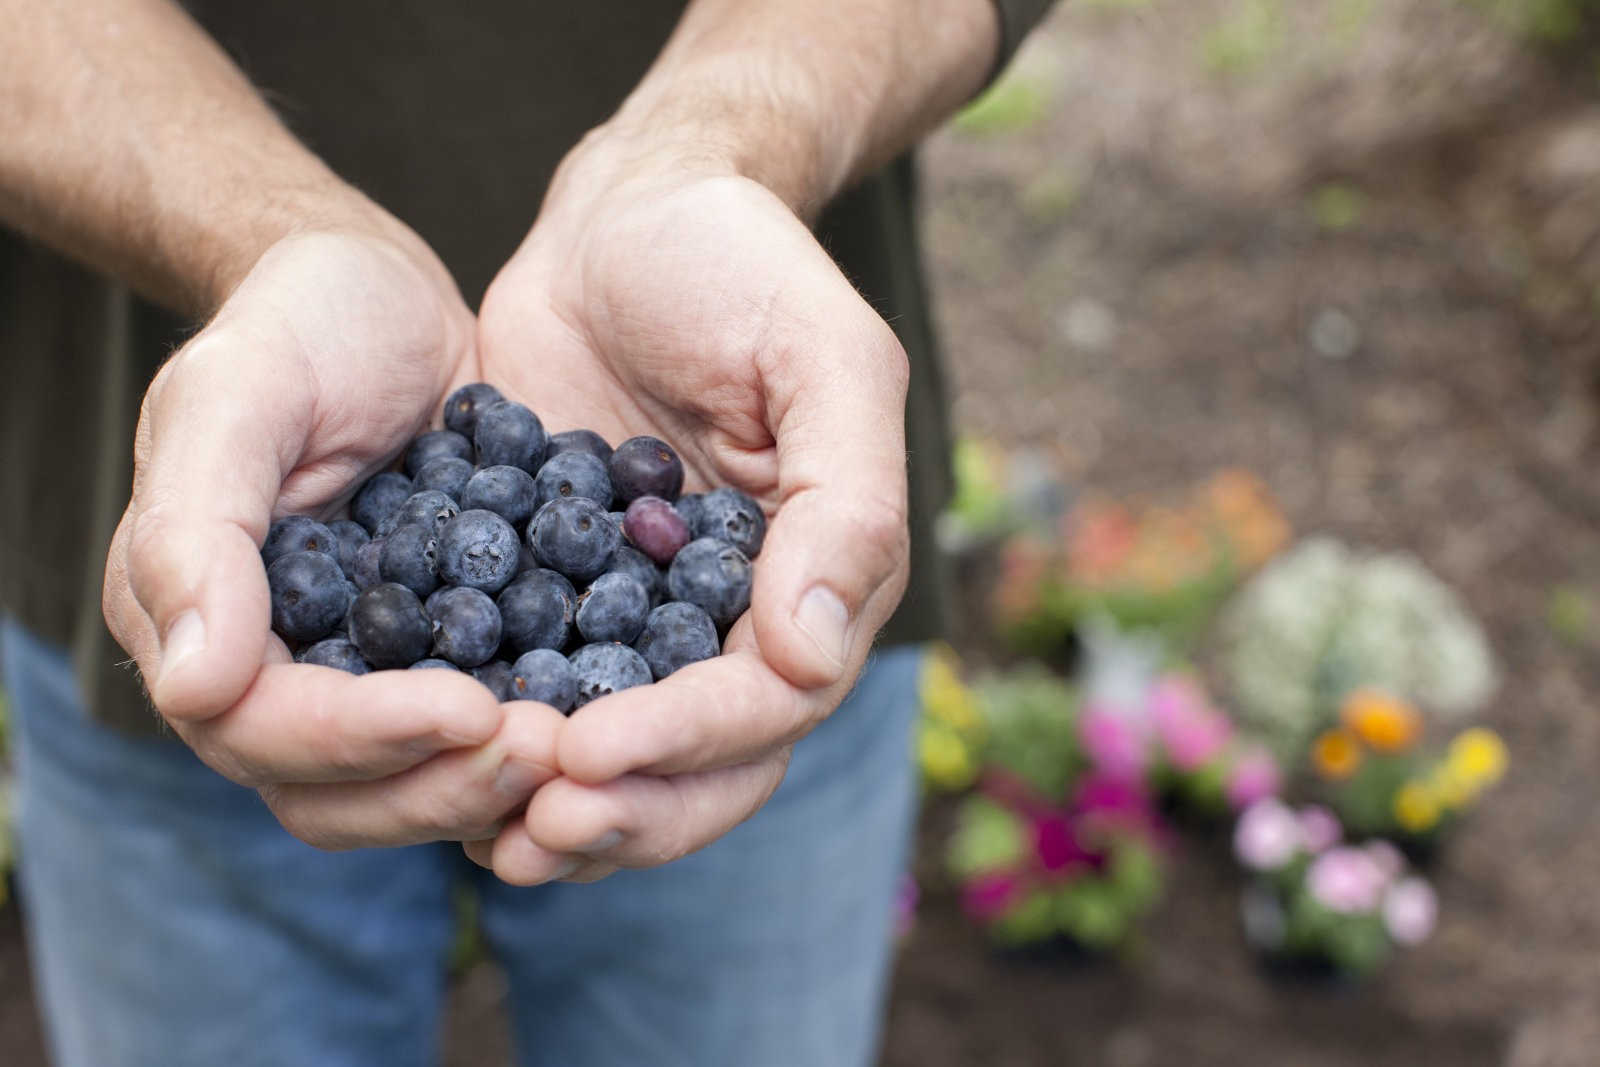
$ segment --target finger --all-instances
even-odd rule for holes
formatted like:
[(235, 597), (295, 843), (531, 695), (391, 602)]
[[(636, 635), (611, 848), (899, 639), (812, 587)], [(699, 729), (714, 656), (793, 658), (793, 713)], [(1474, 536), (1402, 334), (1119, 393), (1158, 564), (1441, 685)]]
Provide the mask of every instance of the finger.
[(590, 703), (570, 718), (558, 742), (558, 761), (564, 775), (582, 783), (600, 785), (631, 772), (665, 775), (713, 769), (750, 761), (803, 736), (833, 708), (826, 693), (799, 691), (776, 673), (756, 648), (747, 623), (741, 622), (730, 635), (723, 655), (682, 668), (654, 685), (623, 690)]
[(511, 820), (503, 827), (490, 846), (486, 865), (501, 880), (511, 885), (526, 887), (562, 879), (577, 871), (586, 862), (582, 858), (546, 850), (533, 842), (520, 820)]
[(480, 747), (444, 753), (398, 775), (376, 781), (270, 787), (262, 792), (275, 816), (294, 836), (319, 848), (394, 847), (442, 840), (476, 841), (496, 835), (500, 821), (554, 777), (553, 739), (564, 717), (548, 706), (527, 702), (508, 704), (504, 724), (490, 741)]
[(850, 290), (849, 302), (782, 350), (787, 356), (763, 371), (779, 398), (774, 410), (780, 501), (756, 568), (751, 613), (762, 654), (785, 679), (804, 689), (832, 686), (857, 674), (874, 638), (903, 591), (909, 550), (904, 419), (907, 373), (906, 355), (887, 326)]
[(265, 665), (235, 708), (201, 723), (178, 723), (178, 731), (204, 762), (229, 779), (247, 786), (375, 780), (406, 770), (442, 751), (483, 745), (495, 737), (510, 713), (480, 682), (456, 672), (379, 671), (358, 677), (329, 667), (279, 662)]
[(309, 426), (296, 419), (309, 419), (313, 404), (285, 393), (300, 389), (304, 375), (276, 360), (247, 358), (255, 351), (293, 349), (290, 342), (237, 325), (208, 328), (172, 360), (149, 390), (140, 422), (149, 453), (139, 465), (127, 516), (126, 581), (148, 619), (159, 648), (144, 648), (141, 663), (155, 705), (171, 720), (197, 721), (218, 713), (240, 699), (261, 662), (270, 624), (269, 595), (259, 551), (280, 486), (309, 433)]
[(760, 808), (782, 781), (788, 762), (788, 748), (761, 760), (711, 771), (665, 777), (630, 775), (602, 785), (584, 785), (563, 777), (549, 783), (533, 797), (523, 821), (528, 837), (545, 852), (578, 854), (622, 867), (652, 867), (677, 859), (717, 840)]

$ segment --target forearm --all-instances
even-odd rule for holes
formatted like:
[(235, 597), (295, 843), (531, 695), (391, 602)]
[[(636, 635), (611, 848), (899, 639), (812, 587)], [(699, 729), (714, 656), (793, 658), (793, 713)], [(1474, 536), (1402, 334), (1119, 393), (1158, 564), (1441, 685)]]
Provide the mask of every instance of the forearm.
[(0, 221), (130, 284), (151, 298), (187, 314), (204, 315), (214, 309), (272, 242), (299, 229), (384, 227), (384, 216), (296, 141), (217, 45), (170, 0), (0, 0), (0, 153)]
[(992, 0), (852, 0), (820, 5), (811, 0), (695, 0), (655, 65), (607, 128), (625, 137), (753, 178), (770, 188), (807, 218), (844, 186), (902, 151), (975, 93), (993, 68), (999, 41), (999, 23)]

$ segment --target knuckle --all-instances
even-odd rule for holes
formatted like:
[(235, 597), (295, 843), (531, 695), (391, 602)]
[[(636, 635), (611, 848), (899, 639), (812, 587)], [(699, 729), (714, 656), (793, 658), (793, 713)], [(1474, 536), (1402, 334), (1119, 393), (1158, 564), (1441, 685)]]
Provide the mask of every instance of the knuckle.
[(858, 499), (842, 518), (854, 532), (854, 536), (873, 553), (876, 571), (890, 572), (909, 554), (909, 534), (906, 505), (903, 495), (897, 494), (893, 497), (877, 495)]

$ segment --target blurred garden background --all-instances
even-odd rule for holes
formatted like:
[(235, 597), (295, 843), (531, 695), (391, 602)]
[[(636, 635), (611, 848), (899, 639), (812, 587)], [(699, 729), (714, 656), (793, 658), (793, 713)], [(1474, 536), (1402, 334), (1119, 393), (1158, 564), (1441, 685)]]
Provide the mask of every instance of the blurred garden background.
[[(1600, 94), (1600, 3), (1593, 0), (1074, 0), (1042, 26), (1003, 81), (926, 146), (925, 239), (950, 366), (960, 492), (940, 534), (962, 588), (959, 627), (926, 670), (919, 748), (928, 794), (909, 880), (883, 1062), (894, 1066), (1447, 1065), (1562, 1067), (1600, 1063), (1600, 840), (1592, 814), (1600, 795)], [(449, 1064), (507, 1063), (499, 975), (480, 961), (462, 966), (451, 1000)], [(43, 1064), (14, 905), (0, 905), (0, 1058), (13, 1067)]]

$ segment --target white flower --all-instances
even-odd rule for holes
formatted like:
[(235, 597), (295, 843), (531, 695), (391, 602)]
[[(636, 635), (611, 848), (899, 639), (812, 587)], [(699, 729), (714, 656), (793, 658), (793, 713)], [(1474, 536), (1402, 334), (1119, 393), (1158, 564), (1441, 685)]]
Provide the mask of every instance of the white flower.
[(1273, 796), (1256, 801), (1241, 815), (1236, 825), (1233, 842), (1235, 854), (1244, 865), (1256, 871), (1272, 871), (1282, 867), (1295, 857), (1302, 845), (1301, 827), (1295, 813), (1281, 801)]
[(1385, 927), (1394, 941), (1403, 945), (1412, 946), (1420, 943), (1430, 936), (1436, 924), (1438, 906), (1436, 893), (1426, 881), (1417, 877), (1408, 877), (1391, 885), (1383, 898), (1382, 911)]

